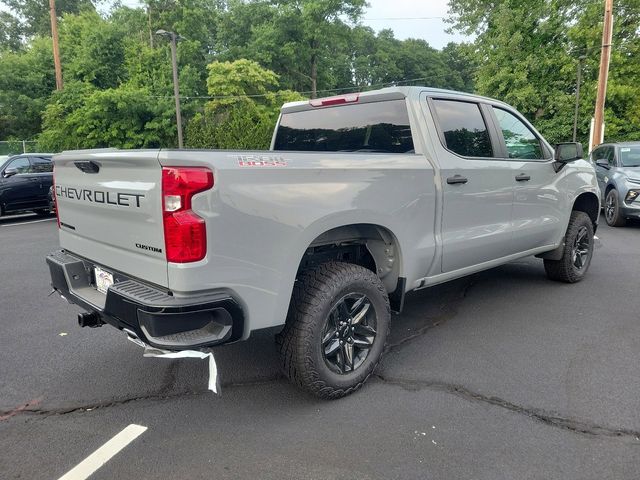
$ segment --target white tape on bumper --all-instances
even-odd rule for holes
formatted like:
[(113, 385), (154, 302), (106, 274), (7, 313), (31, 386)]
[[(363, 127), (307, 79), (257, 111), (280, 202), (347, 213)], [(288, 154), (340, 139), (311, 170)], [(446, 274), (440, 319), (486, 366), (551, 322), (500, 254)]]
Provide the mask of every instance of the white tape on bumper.
[(127, 331), (127, 338), (134, 343), (144, 348), (143, 356), (147, 357), (164, 358), (168, 359), (189, 358), (209, 359), (209, 370), (208, 389), (216, 394), (221, 394), (221, 389), (217, 367), (212, 351), (206, 352), (193, 350), (171, 351), (156, 348), (152, 347), (145, 343), (137, 337), (133, 337)]

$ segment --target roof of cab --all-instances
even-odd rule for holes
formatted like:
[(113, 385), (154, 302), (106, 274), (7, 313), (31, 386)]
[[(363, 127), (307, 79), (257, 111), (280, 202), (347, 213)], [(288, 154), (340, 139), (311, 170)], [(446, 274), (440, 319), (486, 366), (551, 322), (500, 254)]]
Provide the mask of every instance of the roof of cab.
[[(424, 92), (435, 97), (439, 95), (450, 97), (456, 97), (508, 106), (502, 101), (463, 92), (420, 86), (393, 86), (375, 90), (365, 91), (318, 98), (318, 101), (352, 95), (358, 94), (358, 103), (389, 100), (400, 99)], [(310, 110), (317, 108), (310, 104), (308, 99), (303, 101), (290, 102), (282, 105), (282, 112), (290, 113), (296, 111)]]

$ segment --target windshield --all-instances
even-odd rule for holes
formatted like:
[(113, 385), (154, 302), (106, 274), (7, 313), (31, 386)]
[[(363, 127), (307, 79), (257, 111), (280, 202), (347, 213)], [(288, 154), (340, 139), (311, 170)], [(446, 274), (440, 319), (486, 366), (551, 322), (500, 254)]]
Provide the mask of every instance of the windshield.
[(630, 147), (620, 147), (620, 159), (622, 166), (627, 167), (640, 167), (640, 146), (634, 146)]

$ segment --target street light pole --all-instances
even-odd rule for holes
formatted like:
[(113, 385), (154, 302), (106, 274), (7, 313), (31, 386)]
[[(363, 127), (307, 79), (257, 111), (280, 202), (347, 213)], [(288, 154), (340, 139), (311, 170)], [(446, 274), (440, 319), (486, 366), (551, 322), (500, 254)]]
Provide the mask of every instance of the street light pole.
[(183, 149), (183, 138), (180, 101), (178, 72), (177, 67), (177, 58), (176, 47), (178, 36), (176, 33), (163, 30), (159, 30), (155, 33), (158, 35), (170, 37), (173, 76), (174, 92), (176, 111), (176, 116), (178, 139), (178, 148)]
[(584, 55), (579, 57), (578, 69), (577, 73), (576, 96), (575, 111), (574, 115), (573, 136), (573, 142), (577, 142), (577, 128), (579, 111), (580, 93), (581, 86), (582, 76), (583, 63), (586, 58)]

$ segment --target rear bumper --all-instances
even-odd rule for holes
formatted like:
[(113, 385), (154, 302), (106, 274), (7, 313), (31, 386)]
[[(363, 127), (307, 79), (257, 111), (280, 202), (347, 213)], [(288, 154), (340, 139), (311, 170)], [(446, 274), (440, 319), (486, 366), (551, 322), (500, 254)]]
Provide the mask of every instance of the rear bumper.
[(242, 338), (244, 330), (244, 314), (238, 302), (226, 291), (186, 297), (175, 297), (168, 292), (114, 272), (114, 284), (109, 287), (106, 296), (94, 288), (94, 264), (90, 261), (60, 249), (45, 258), (50, 270), (52, 287), (67, 300), (98, 316), (101, 321), (122, 330), (126, 329), (134, 333), (144, 342), (155, 347), (170, 350), (179, 350), (210, 346), (236, 341)]

